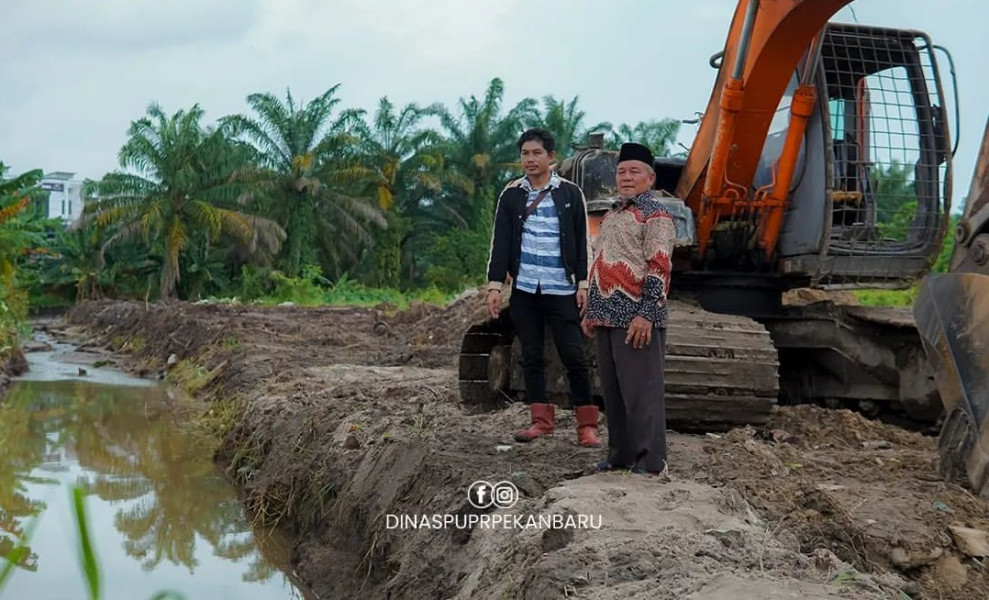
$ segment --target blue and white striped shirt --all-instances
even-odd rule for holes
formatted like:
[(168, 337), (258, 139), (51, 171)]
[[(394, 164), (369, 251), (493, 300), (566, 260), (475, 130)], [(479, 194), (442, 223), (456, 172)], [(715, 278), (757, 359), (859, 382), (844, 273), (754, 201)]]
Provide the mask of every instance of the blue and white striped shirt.
[[(523, 227), (521, 245), (521, 258), (516, 283), (517, 289), (531, 293), (539, 292), (549, 295), (567, 295), (576, 293), (578, 287), (568, 277), (563, 263), (560, 240), (560, 227), (558, 214), (550, 191), (542, 200), (535, 211), (527, 218)], [(541, 190), (533, 190), (527, 178), (522, 178), (520, 185), (528, 193), (527, 206), (533, 202)], [(548, 185), (552, 189), (557, 189), (560, 184), (560, 177), (553, 172)]]

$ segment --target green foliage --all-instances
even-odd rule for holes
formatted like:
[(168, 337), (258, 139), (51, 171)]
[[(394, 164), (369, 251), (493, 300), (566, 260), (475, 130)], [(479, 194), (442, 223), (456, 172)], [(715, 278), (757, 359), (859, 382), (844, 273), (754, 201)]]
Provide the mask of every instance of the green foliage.
[(244, 157), (223, 132), (205, 129), (201, 123), (203, 110), (197, 105), (168, 117), (157, 104), (151, 104), (146, 117), (133, 122), (128, 131), (129, 138), (120, 152), (121, 171), (108, 174), (100, 181), (87, 185), (88, 202), (83, 224), (114, 230), (101, 247), (101, 252), (122, 240), (139, 239), (150, 254), (160, 257), (158, 265), (159, 295), (165, 299), (177, 297), (183, 262), (188, 263), (192, 249), (216, 243), (229, 243), (262, 263), (278, 252), (285, 233), (272, 220), (240, 212), (233, 207), (242, 190), (232, 177)]
[(630, 141), (640, 143), (650, 148), (656, 157), (662, 157), (671, 156), (681, 122), (673, 119), (643, 121), (633, 126), (623, 124), (612, 130), (607, 137), (606, 148), (617, 150), (623, 142)]
[(5, 178), (6, 168), (0, 161), (0, 359), (4, 358), (17, 346), (20, 330), (23, 326), (27, 310), (27, 295), (19, 279), (20, 264), (24, 256), (40, 243), (40, 219), (25, 209), (29, 206), (31, 200), (38, 192), (37, 184), (41, 176), (41, 171), (34, 170), (9, 179)]
[[(556, 144), (556, 149), (558, 156), (558, 161), (570, 155), (574, 147), (584, 144), (589, 133), (597, 131), (611, 132), (612, 128), (611, 123), (601, 123), (588, 127), (584, 126), (585, 113), (578, 108), (578, 97), (572, 98), (569, 102), (565, 100), (557, 100), (553, 95), (543, 97), (544, 112), (538, 121), (537, 125), (553, 134)], [(639, 141), (630, 139), (622, 141)]]
[(278, 270), (248, 266), (243, 267), (239, 297), (248, 301), (256, 301), (263, 304), (278, 304), (288, 302), (300, 305), (319, 305), (324, 303), (325, 287), (330, 283), (322, 274), (320, 267), (316, 265), (303, 265), (299, 276), (291, 277)]
[(246, 269), (240, 299), (264, 305), (276, 305), (286, 303), (307, 306), (374, 306), (385, 303), (394, 305), (400, 308), (406, 308), (414, 301), (438, 304), (444, 304), (452, 300), (453, 294), (433, 286), (405, 292), (389, 287), (370, 287), (345, 275), (332, 283), (322, 275), (317, 265), (303, 265), (301, 276), (289, 277), (279, 271)]
[(240, 288), (236, 295), (245, 300), (256, 300), (269, 295), (274, 288), (273, 281), (271, 277), (272, 269), (268, 268), (251, 265), (242, 265), (241, 275)]
[(403, 273), (402, 241), (412, 232), (412, 220), (390, 212), (387, 216), (389, 225), (387, 229), (382, 230), (375, 236), (374, 251), (366, 253), (362, 266), (363, 280), (369, 285), (373, 287), (396, 288), (400, 285)]
[(18, 340), (25, 323), (28, 305), (26, 291), (15, 288), (0, 287), (0, 360), (7, 357), (10, 351), (18, 346)]
[(889, 166), (876, 168), (871, 175), (873, 188), (876, 200), (876, 220), (881, 233), (885, 237), (901, 240), (905, 239), (909, 226), (917, 212), (917, 198), (911, 173), (906, 165), (893, 161)]
[(384, 226), (384, 218), (372, 201), (349, 193), (347, 184), (349, 160), (360, 138), (350, 133), (363, 111), (346, 111), (332, 119), (333, 111), (340, 101), (336, 96), (339, 83), (305, 105), (297, 105), (289, 90), (283, 102), (271, 93), (249, 94), (247, 101), (256, 116), (233, 115), (221, 119), (222, 130), (238, 141), (251, 160), (237, 174), (237, 179), (250, 185), (250, 197), (259, 211), (270, 216), (287, 232), (287, 249), (279, 256), (279, 264), (288, 275), (295, 276), (303, 264), (314, 262), (320, 253), (327, 260), (324, 266), (336, 271), (357, 259), (359, 248), (371, 242), (370, 226)]
[(856, 290), (854, 293), (862, 305), (868, 306), (891, 307), (905, 307), (912, 306), (916, 298), (919, 289), (915, 286), (908, 289), (900, 290)]
[(427, 270), (426, 277), (431, 285), (443, 290), (453, 291), (480, 284), (484, 279), (489, 246), (488, 234), (474, 231), (454, 230), (448, 234), (437, 238), (434, 249), (434, 263)]
[[(205, 123), (205, 111), (197, 104), (168, 115), (154, 102), (143, 116), (132, 121), (119, 155), (120, 169), (84, 186), (88, 206), (80, 223), (68, 231), (56, 223), (52, 239), (27, 243), (0, 226), (0, 257), (5, 246), (36, 247), (45, 250), (28, 261), (22, 276), (34, 306), (56, 306), (91, 298), (195, 299), (237, 296), (248, 301), (262, 298), (304, 304), (324, 302), (335, 285), (351, 293), (348, 277), (366, 286), (357, 296), (363, 301), (394, 295), (368, 291), (433, 289), (451, 293), (483, 280), (496, 197), (508, 181), (519, 176), (517, 138), (524, 129), (541, 125), (557, 137), (558, 163), (592, 131), (606, 131), (609, 148), (629, 140), (645, 143), (660, 157), (671, 154), (680, 123), (667, 119), (630, 124), (588, 123), (578, 99), (524, 98), (513, 106), (505, 102), (505, 82), (494, 77), (480, 94), (466, 95), (450, 106), (407, 104), (399, 107), (383, 96), (374, 112), (340, 109), (339, 83), (309, 101), (299, 102), (288, 89), (283, 96), (263, 91), (247, 96), (248, 113), (223, 116), (212, 126)], [(32, 187), (41, 171), (20, 179), (17, 188)]]
[(939, 255), (933, 267), (933, 271), (943, 273), (948, 272), (950, 267), (951, 258), (955, 248), (956, 242), (954, 233), (961, 219), (961, 215), (957, 214), (952, 214), (949, 219), (949, 223), (942, 247)]
[(30, 211), (26, 210), (34, 197), (41, 192), (37, 186), (42, 174), (41, 170), (33, 170), (9, 179), (5, 179), (6, 167), (0, 161), (0, 287), (11, 287), (15, 285), (18, 259), (35, 246), (41, 243), (40, 228), (41, 220)]
[(84, 489), (75, 485), (72, 489), (72, 501), (79, 539), (78, 553), (81, 558), (82, 567), (91, 600), (98, 600), (100, 596), (100, 571), (90, 539), (84, 502)]
[(329, 284), (328, 280), (323, 277), (320, 267), (313, 265), (303, 265), (298, 277), (289, 277), (277, 271), (271, 272), (270, 276), (274, 284), (273, 298), (281, 302), (290, 302), (301, 305), (317, 305), (323, 303), (324, 293), (324, 285)]
[(452, 300), (452, 294), (446, 293), (434, 287), (429, 287), (411, 292), (403, 292), (393, 289), (368, 287), (358, 282), (345, 277), (333, 284), (325, 297), (326, 304), (348, 306), (354, 305), (363, 306), (374, 306), (382, 304), (391, 304), (400, 309), (408, 308), (411, 302), (422, 302), (436, 304), (444, 304)]

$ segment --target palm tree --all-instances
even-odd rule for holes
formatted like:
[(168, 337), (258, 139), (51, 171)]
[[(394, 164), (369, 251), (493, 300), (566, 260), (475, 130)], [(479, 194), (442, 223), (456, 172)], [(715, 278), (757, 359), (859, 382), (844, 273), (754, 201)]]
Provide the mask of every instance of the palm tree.
[(905, 238), (916, 216), (917, 210), (917, 195), (910, 171), (907, 166), (894, 160), (887, 166), (879, 165), (872, 170), (871, 176), (875, 199), (875, 219), (884, 236), (900, 240)]
[(290, 276), (298, 275), (301, 265), (315, 263), (318, 245), (323, 252), (325, 261), (338, 271), (357, 260), (359, 248), (372, 243), (369, 226), (387, 226), (381, 210), (363, 198), (356, 198), (344, 192), (347, 170), (346, 158), (354, 153), (353, 144), (359, 140), (348, 131), (362, 113), (355, 110), (344, 111), (335, 119), (330, 118), (340, 99), (335, 98), (339, 83), (303, 106), (297, 105), (289, 90), (284, 103), (270, 93), (252, 93), (246, 100), (257, 116), (232, 115), (221, 120), (223, 129), (245, 144), (250, 153), (252, 166), (240, 171), (239, 177), (250, 184), (252, 197), (258, 202), (265, 214), (273, 217), (287, 232), (287, 255), (281, 263)]
[(38, 281), (50, 292), (67, 296), (68, 289), (74, 290), (73, 297), (78, 301), (103, 298), (107, 289), (113, 286), (115, 273), (107, 265), (103, 255), (100, 251), (104, 230), (90, 222), (77, 224), (64, 230), (57, 231), (54, 243), (37, 261)]
[(612, 127), (610, 123), (599, 123), (589, 128), (584, 128), (585, 111), (577, 109), (578, 99), (577, 95), (569, 101), (563, 100), (557, 100), (553, 95), (548, 95), (543, 98), (544, 113), (540, 118), (539, 126), (553, 134), (559, 159), (566, 158), (575, 145), (582, 143), (589, 132), (598, 131), (611, 131)]
[(14, 259), (22, 250), (39, 241), (36, 235), (21, 215), (37, 192), (36, 186), (42, 175), (41, 170), (32, 170), (8, 180), (3, 179), (6, 168), (0, 161), (0, 284), (7, 290), (12, 284), (14, 276)]
[(358, 121), (354, 130), (361, 140), (359, 159), (350, 169), (360, 195), (377, 197), (379, 207), (388, 217), (389, 225), (376, 242), (374, 277), (378, 285), (397, 286), (401, 267), (407, 264), (410, 281), (415, 275), (415, 257), (412, 253), (421, 237), (432, 237), (425, 207), (446, 190), (457, 190), (466, 194), (472, 187), (471, 181), (454, 169), (448, 168), (441, 135), (432, 129), (419, 127), (423, 118), (440, 114), (441, 108), (436, 105), (424, 108), (409, 103), (398, 111), (387, 97), (382, 97), (371, 122)]
[(430, 158), (442, 158), (435, 151), (442, 138), (432, 129), (419, 129), (419, 124), (423, 118), (437, 112), (437, 107), (421, 108), (415, 104), (408, 104), (398, 112), (388, 97), (382, 97), (370, 125), (361, 120), (354, 122), (354, 133), (360, 140), (360, 160), (350, 169), (357, 182), (377, 198), (379, 207), (383, 211), (391, 210), (401, 195), (410, 188), (416, 187), (437, 192), (442, 188), (444, 172)]
[(674, 119), (663, 119), (640, 122), (633, 127), (623, 124), (609, 133), (607, 147), (617, 150), (623, 142), (636, 142), (649, 147), (657, 158), (671, 156), (681, 122)]
[(151, 252), (161, 257), (159, 293), (166, 300), (175, 298), (181, 277), (180, 260), (193, 243), (214, 243), (222, 238), (231, 240), (255, 254), (276, 252), (285, 236), (284, 231), (273, 221), (233, 210), (241, 188), (230, 178), (239, 165), (240, 157), (220, 130), (205, 130), (201, 123), (203, 111), (197, 103), (189, 110), (180, 110), (169, 118), (159, 105), (152, 103), (146, 116), (132, 123), (128, 131), (129, 138), (118, 154), (121, 170), (108, 174), (99, 182), (86, 186), (86, 193), (93, 198), (84, 218), (102, 227), (115, 227), (115, 232), (104, 244), (103, 251), (120, 241), (140, 236)]
[(448, 135), (447, 153), (453, 166), (471, 181), (473, 189), (469, 195), (463, 195), (458, 192), (449, 197), (437, 199), (437, 206), (454, 226), (463, 229), (488, 230), (493, 219), (494, 201), (501, 186), (518, 163), (518, 151), (515, 144), (523, 130), (539, 121), (537, 101), (526, 97), (503, 115), (501, 111), (504, 97), (504, 85), (501, 79), (493, 78), (481, 100), (473, 96), (459, 101), (460, 115), (455, 116), (444, 108), (439, 113), (441, 123)]

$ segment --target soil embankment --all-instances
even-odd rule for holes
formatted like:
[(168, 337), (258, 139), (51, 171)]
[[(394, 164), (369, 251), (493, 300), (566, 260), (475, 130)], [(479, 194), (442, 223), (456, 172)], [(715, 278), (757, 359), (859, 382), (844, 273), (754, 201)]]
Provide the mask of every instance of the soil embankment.
[[(585, 474), (601, 452), (575, 445), (572, 414), (559, 412), (557, 436), (525, 446), (511, 442), (511, 431), (527, 420), (522, 405), (487, 414), (468, 414), (459, 405), (454, 367), (461, 334), (484, 310), (478, 297), (468, 297), (443, 310), (419, 305), (409, 310), (173, 304), (169, 306), (102, 302), (79, 305), (67, 315), (68, 332), (124, 356), (128, 369), (146, 375), (164, 374), (211, 403), (205, 421), (222, 440), (216, 457), (243, 491), (244, 503), (259, 522), (284, 526), (298, 536), (292, 565), (320, 597), (464, 598), (899, 598), (980, 598), (989, 596), (989, 574), (949, 527), (989, 530), (989, 509), (962, 488), (936, 478), (936, 441), (847, 413), (806, 407), (781, 409), (766, 430), (739, 429), (722, 436), (671, 435), (671, 483), (617, 474)], [(395, 529), (388, 515), (470, 514), (466, 488), (478, 479), (514, 482), (523, 493), (520, 502), (507, 512), (529, 515), (591, 515), (600, 519), (600, 530)]]
[(10, 378), (24, 373), (28, 367), (26, 359), (22, 351), (18, 347), (6, 352), (0, 353), (0, 401), (3, 396), (10, 383)]

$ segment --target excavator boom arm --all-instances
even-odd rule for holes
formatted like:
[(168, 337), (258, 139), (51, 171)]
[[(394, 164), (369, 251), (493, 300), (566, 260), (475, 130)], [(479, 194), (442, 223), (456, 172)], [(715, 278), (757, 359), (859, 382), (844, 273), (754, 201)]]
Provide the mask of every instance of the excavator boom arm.
[[(762, 144), (753, 144), (752, 140), (765, 139), (780, 100), (800, 61), (832, 16), (852, 0), (740, 0), (729, 31), (716, 84), (677, 187), (676, 196), (685, 200), (695, 215), (698, 223), (697, 237), (700, 254), (704, 253), (719, 216), (730, 212), (740, 204), (750, 204), (748, 193), (754, 179), (762, 148)], [(813, 103), (812, 86), (804, 85), (801, 91), (803, 102), (794, 102), (795, 110), (804, 110)], [(798, 155), (795, 150), (782, 157), (780, 171), (792, 173)], [(779, 216), (783, 204), (779, 202), (767, 204), (765, 216)], [(767, 235), (762, 241), (771, 251), (776, 239)], [(803, 130), (799, 130), (793, 133), (798, 145)], [(786, 181), (777, 187), (785, 190), (790, 182)]]

